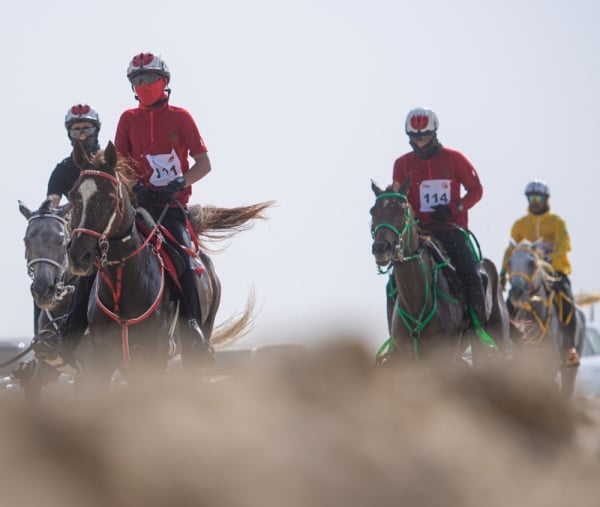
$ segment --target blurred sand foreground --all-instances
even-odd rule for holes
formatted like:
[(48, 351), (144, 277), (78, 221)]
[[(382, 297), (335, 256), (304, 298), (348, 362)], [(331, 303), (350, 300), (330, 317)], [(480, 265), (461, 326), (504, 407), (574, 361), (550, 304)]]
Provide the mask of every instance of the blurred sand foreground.
[(95, 398), (52, 397), (36, 408), (28, 407), (20, 397), (1, 398), (1, 504), (13, 507), (99, 506), (225, 506), (296, 507), (475, 506), (480, 507), (598, 505), (600, 492), (600, 422), (598, 401), (567, 401), (551, 388), (540, 386), (530, 373), (503, 370), (444, 372), (433, 376), (420, 371), (398, 372), (372, 368), (372, 357), (359, 344), (332, 344), (303, 353), (296, 352), (253, 362), (235, 376), (215, 383), (174, 376), (163, 381), (118, 388)]

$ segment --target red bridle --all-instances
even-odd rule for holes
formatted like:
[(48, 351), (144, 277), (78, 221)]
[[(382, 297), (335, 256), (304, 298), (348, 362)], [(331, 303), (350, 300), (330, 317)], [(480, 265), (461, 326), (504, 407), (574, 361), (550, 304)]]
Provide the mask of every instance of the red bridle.
[[(102, 279), (112, 293), (113, 306), (112, 310), (101, 302), (98, 292), (98, 284), (95, 284), (95, 304), (111, 319), (121, 326), (123, 358), (127, 369), (131, 371), (131, 359), (128, 340), (128, 326), (144, 321), (156, 310), (160, 303), (164, 292), (165, 280), (165, 269), (163, 260), (159, 253), (162, 243), (159, 233), (159, 223), (155, 226), (138, 248), (123, 258), (111, 261), (107, 258), (110, 234), (118, 218), (118, 222), (115, 231), (121, 226), (124, 216), (122, 185), (120, 179), (100, 170), (82, 170), (79, 176), (97, 176), (111, 181), (116, 186), (116, 196), (113, 210), (106, 227), (101, 233), (94, 230), (80, 227), (72, 230), (72, 238), (78, 233), (85, 234), (98, 238), (100, 256), (96, 258), (95, 265)], [(123, 267), (126, 261), (139, 254), (154, 239), (153, 251), (159, 262), (161, 274), (161, 281), (160, 288), (154, 301), (150, 307), (138, 317), (127, 319), (121, 317), (119, 304), (122, 292), (122, 281)], [(112, 281), (106, 270), (106, 266), (113, 266), (116, 265), (115, 282)]]

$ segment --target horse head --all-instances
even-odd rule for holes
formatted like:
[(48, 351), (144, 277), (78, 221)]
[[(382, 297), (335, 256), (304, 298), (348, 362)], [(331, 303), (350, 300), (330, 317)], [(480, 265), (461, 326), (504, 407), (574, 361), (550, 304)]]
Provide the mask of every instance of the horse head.
[(57, 208), (52, 208), (50, 199), (46, 199), (36, 211), (31, 211), (23, 202), (19, 201), (19, 211), (28, 221), (24, 239), (28, 273), (32, 281), (30, 289), (37, 306), (42, 309), (52, 309), (62, 296), (65, 289), (64, 280), (67, 264), (68, 223), (67, 216), (71, 208), (70, 202)]
[(107, 253), (110, 240), (119, 236), (131, 228), (133, 221), (133, 210), (125, 186), (116, 174), (117, 154), (115, 146), (110, 141), (104, 151), (99, 151), (90, 159), (80, 143), (75, 143), (73, 154), (74, 161), (81, 171), (80, 176), (69, 193), (73, 208), (71, 216), (71, 241), (68, 248), (68, 253), (72, 272), (78, 275), (88, 275), (93, 272), (96, 260), (103, 259)]
[(413, 234), (413, 227), (417, 223), (413, 220), (412, 209), (407, 200), (406, 194), (411, 181), (407, 178), (401, 186), (394, 182), (384, 190), (380, 188), (373, 181), (371, 187), (376, 197), (376, 201), (370, 212), (371, 216), (372, 252), (378, 266), (385, 266), (394, 261), (402, 261), (405, 256), (418, 242), (417, 234)]
[(540, 241), (532, 242), (524, 240), (517, 244), (511, 242), (512, 251), (508, 259), (507, 276), (510, 283), (509, 296), (511, 303), (515, 306), (521, 306), (532, 298), (537, 296), (544, 290), (552, 276), (552, 267), (544, 260)]

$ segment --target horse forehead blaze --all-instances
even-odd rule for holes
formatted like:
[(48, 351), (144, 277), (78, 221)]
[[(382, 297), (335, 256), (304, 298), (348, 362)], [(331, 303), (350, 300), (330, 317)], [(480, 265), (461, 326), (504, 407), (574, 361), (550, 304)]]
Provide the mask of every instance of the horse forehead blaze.
[(81, 224), (85, 223), (86, 217), (86, 212), (88, 208), (89, 203), (92, 198), (98, 191), (98, 187), (96, 183), (93, 179), (89, 178), (81, 182), (76, 192), (80, 196), (82, 203), (81, 209), (82, 211), (82, 215), (80, 218), (79, 223)]

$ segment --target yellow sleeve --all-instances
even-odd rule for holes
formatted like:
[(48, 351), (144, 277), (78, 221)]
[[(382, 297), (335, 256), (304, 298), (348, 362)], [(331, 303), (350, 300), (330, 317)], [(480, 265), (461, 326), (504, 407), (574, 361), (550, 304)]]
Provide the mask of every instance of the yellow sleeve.
[(566, 274), (570, 274), (571, 268), (568, 258), (568, 254), (571, 250), (570, 238), (567, 230), (566, 223), (560, 217), (555, 216), (554, 224), (555, 226), (555, 242), (554, 249), (551, 255), (552, 266), (556, 271), (560, 271)]
[[(518, 244), (523, 238), (522, 232), (521, 231), (519, 225), (520, 220), (517, 220), (513, 225), (511, 229), (511, 233), (510, 234), (513, 241)], [(508, 265), (508, 261), (512, 252), (513, 248), (509, 245), (506, 249), (503, 258), (501, 271), (507, 272)]]

